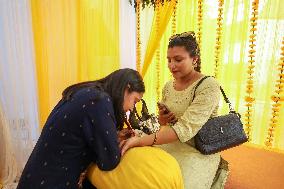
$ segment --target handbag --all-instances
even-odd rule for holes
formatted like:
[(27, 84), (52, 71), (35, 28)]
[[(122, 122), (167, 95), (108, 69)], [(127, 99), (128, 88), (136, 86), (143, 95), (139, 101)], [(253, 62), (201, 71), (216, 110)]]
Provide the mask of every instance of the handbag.
[(135, 106), (133, 110), (133, 111), (130, 112), (129, 118), (129, 122), (132, 128), (135, 129), (140, 130), (149, 135), (150, 134), (157, 132), (160, 128), (160, 123), (159, 125), (158, 118), (154, 115), (156, 114), (149, 114), (148, 109), (146, 103), (142, 98), (141, 101), (142, 102), (141, 117), (137, 112), (137, 110)]
[[(243, 125), (240, 119), (240, 114), (235, 111), (221, 86), (220, 87), (222, 94), (225, 101), (229, 106), (229, 113), (225, 115), (220, 116), (211, 118), (206, 122), (195, 136), (194, 139), (195, 143), (195, 147), (203, 154), (207, 155), (212, 154), (234, 147), (243, 143), (248, 140), (243, 128)], [(194, 99), (196, 90), (203, 81), (210, 76), (206, 76), (200, 80), (195, 87), (192, 102)]]

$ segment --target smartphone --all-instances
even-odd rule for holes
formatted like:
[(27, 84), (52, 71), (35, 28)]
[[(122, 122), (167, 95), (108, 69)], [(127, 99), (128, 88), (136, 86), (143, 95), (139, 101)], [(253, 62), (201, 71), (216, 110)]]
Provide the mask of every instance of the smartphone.
[(164, 113), (167, 114), (170, 112), (168, 107), (164, 104), (160, 102), (157, 103), (159, 109), (164, 109)]

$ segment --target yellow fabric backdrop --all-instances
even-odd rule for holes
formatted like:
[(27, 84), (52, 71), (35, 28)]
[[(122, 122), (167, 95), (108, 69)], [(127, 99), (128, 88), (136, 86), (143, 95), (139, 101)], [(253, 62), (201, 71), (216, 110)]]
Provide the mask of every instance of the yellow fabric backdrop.
[(175, 1), (171, 1), (169, 2), (165, 2), (163, 6), (160, 5), (159, 12), (159, 26), (157, 29), (155, 26), (156, 21), (157, 17), (157, 11), (155, 11), (154, 17), (153, 19), (152, 26), (149, 39), (147, 44), (147, 48), (146, 51), (143, 65), (142, 74), (144, 76), (150, 64), (156, 49), (158, 48), (159, 44), (160, 41), (170, 19), (174, 9), (174, 7), (176, 3)]
[[(256, 100), (253, 107), (253, 114), (252, 143), (265, 146), (265, 141), (268, 134), (269, 120), (272, 116), (271, 106), (272, 104), (271, 96), (275, 89), (276, 80), (279, 79), (277, 65), (280, 60), (280, 55), (281, 41), (284, 34), (284, 18), (283, 14), (284, 2), (280, 0), (259, 1), (259, 16), (257, 28), (256, 45), (256, 64), (254, 78), (254, 96)], [(241, 0), (229, 0), (224, 2), (224, 12), (223, 16), (224, 20), (222, 33), (219, 74), (218, 80), (223, 87), (238, 112), (241, 112), (243, 119), (246, 109), (245, 103), (247, 74), (249, 35), (251, 12), (251, 1)], [(202, 63), (201, 67), (204, 74), (210, 75), (214, 75), (214, 51), (216, 35), (218, 8), (218, 1), (204, 0), (203, 9), (201, 56)], [(192, 30), (197, 32), (197, 1), (191, 0), (179, 0), (177, 10), (177, 33)], [(146, 92), (145, 97), (151, 112), (155, 112), (156, 100), (156, 83), (157, 77), (156, 62), (154, 58), (145, 73)], [(171, 35), (171, 26), (169, 23), (160, 42), (160, 71), (160, 86), (163, 86), (171, 77), (167, 67), (166, 55), (168, 40)], [(284, 116), (280, 116), (278, 125), (275, 131), (275, 136), (272, 148), (284, 150)], [(227, 112), (227, 106), (221, 101), (220, 114)], [(280, 115), (284, 115), (284, 106), (282, 101)]]
[(79, 1), (73, 0), (58, 0), (54, 1), (42, 0), (31, 0), (33, 30), (34, 34), (35, 52), (37, 77), (39, 100), (40, 124), (42, 128), (48, 115), (56, 103), (61, 97), (62, 91), (68, 86), (75, 83), (87, 80), (92, 80), (100, 78), (119, 68), (119, 2), (115, 0), (105, 1), (101, 1), (83, 0)]

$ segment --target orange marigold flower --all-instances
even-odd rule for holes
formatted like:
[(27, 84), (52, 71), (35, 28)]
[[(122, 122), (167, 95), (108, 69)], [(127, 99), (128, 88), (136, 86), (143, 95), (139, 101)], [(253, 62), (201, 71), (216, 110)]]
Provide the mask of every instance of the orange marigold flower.
[(247, 71), (248, 74), (250, 74), (254, 73), (254, 71), (250, 69), (250, 70)]
[(253, 92), (253, 90), (251, 89), (247, 89), (246, 92), (249, 93), (249, 94)]
[(257, 30), (258, 29), (254, 27), (249, 30), (252, 32), (253, 32)]
[(253, 65), (248, 66), (249, 69), (252, 69), (256, 66)]
[(253, 102), (255, 99), (251, 97), (247, 96), (245, 98), (246, 103), (247, 102)]
[(264, 143), (267, 145), (265, 146), (271, 147), (272, 145), (272, 143), (268, 141)]
[(278, 107), (273, 107), (272, 110), (276, 112), (279, 112), (280, 108)]
[(279, 120), (275, 118), (271, 118), (270, 121), (274, 122), (272, 123), (277, 123), (278, 121)]

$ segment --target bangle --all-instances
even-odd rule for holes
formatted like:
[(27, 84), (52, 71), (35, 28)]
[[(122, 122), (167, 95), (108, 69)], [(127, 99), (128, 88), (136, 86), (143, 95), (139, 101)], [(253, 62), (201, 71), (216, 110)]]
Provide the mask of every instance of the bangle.
[(155, 133), (153, 143), (150, 145), (152, 146), (156, 144), (157, 140), (158, 131), (156, 132)]

